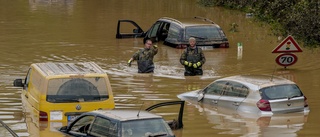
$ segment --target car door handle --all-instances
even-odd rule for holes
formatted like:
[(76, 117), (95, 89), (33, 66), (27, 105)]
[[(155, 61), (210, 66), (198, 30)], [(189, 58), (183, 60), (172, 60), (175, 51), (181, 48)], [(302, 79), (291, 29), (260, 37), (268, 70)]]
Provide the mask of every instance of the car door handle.
[(241, 104), (238, 102), (233, 102), (232, 104), (236, 106), (239, 106)]

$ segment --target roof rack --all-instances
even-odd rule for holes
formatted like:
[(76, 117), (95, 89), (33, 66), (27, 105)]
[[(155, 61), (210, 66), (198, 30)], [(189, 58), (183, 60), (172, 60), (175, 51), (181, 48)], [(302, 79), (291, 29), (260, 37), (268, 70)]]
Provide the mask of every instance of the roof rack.
[(216, 24), (216, 23), (211, 20), (207, 18), (197, 16), (193, 17), (197, 19), (202, 19), (204, 21), (211, 22), (209, 23)]
[(162, 17), (159, 19), (165, 19), (177, 22), (177, 23), (182, 24), (181, 22), (175, 19), (168, 17)]

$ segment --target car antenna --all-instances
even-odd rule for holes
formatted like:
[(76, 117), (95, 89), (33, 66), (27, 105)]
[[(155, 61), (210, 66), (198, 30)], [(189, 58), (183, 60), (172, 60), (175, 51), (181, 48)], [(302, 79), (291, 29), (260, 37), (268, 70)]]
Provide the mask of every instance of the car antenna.
[(139, 117), (139, 114), (143, 105), (144, 105), (144, 103), (143, 101), (138, 112), (137, 117)]
[(274, 74), (276, 70), (276, 66), (275, 64), (274, 70), (272, 74), (272, 76), (270, 80), (271, 81), (273, 81)]

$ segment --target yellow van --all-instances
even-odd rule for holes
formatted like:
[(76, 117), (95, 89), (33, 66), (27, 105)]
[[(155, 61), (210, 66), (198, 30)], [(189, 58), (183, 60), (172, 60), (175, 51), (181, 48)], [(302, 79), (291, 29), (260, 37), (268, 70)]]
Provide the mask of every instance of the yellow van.
[(113, 109), (115, 106), (112, 90), (108, 76), (103, 70), (103, 69), (93, 62), (81, 62), (79, 63), (37, 63), (31, 64), (30, 68), (25, 79), (18, 79), (14, 80), (14, 87), (23, 87), (22, 94), (22, 99), (24, 107), (28, 107), (32, 116), (33, 122), (46, 121), (53, 121), (62, 122), (71, 121), (81, 114), (85, 112), (101, 109)]

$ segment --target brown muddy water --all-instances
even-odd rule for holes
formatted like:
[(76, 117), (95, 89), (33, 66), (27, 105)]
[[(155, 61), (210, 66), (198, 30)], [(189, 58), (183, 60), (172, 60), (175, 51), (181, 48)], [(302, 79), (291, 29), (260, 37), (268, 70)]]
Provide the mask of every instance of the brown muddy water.
[[(311, 110), (308, 116), (301, 118), (296, 118), (290, 115), (280, 118), (273, 118), (247, 119), (238, 115), (215, 111), (199, 104), (195, 105), (186, 104), (184, 114), (184, 129), (174, 131), (177, 137), (190, 137), (199, 136), (203, 137), (246, 136), (279, 136), (283, 137), (304, 136), (311, 137), (320, 135), (318, 114), (320, 113), (320, 59), (319, 49), (310, 50), (302, 47), (303, 52), (297, 53), (298, 59), (297, 63), (285, 69), (275, 63), (275, 58), (279, 55), (270, 52), (282, 41), (276, 36), (272, 36), (268, 25), (254, 22), (252, 18), (246, 18), (245, 13), (221, 8), (205, 8), (198, 5), (196, 0), (170, 0), (166, 1), (148, 0), (62, 0), (0, 0), (0, 76), (0, 119), (20, 136), (64, 136), (54, 129), (65, 124), (58, 123), (45, 123), (43, 128), (39, 129), (32, 123), (29, 116), (23, 112), (20, 94), (20, 90), (12, 86), (13, 80), (17, 78), (24, 78), (30, 64), (40, 62), (73, 62), (94, 61), (109, 73), (117, 108), (138, 109), (143, 104), (142, 109), (159, 102), (178, 100), (177, 94), (202, 88), (217, 78), (240, 74), (273, 74), (287, 78), (296, 82), (300, 87), (306, 96)], [(154, 74), (149, 75), (137, 74), (137, 66), (127, 67), (126, 62), (136, 50), (143, 47), (142, 39), (138, 38), (126, 39), (115, 39), (117, 20), (122, 19), (130, 19), (136, 21), (145, 31), (159, 18), (164, 16), (176, 18), (200, 16), (209, 18), (221, 26), (225, 31), (230, 43), (230, 48), (208, 50), (204, 52), (207, 60), (203, 67), (205, 75), (198, 77), (183, 77), (183, 67), (178, 61), (182, 50), (165, 46), (160, 43), (156, 43), (159, 47), (159, 53), (155, 57), (156, 68)], [(173, 108), (168, 108), (158, 113), (169, 119), (173, 118), (177, 111)], [(10, 134), (0, 125), (0, 136), (10, 136)], [(230, 32), (232, 22), (238, 24), (238, 32)], [(242, 53), (238, 51), (237, 43), (243, 43)]]

